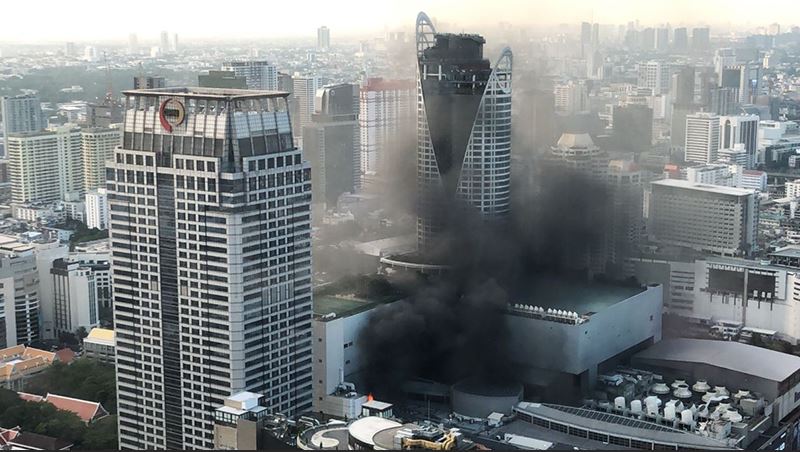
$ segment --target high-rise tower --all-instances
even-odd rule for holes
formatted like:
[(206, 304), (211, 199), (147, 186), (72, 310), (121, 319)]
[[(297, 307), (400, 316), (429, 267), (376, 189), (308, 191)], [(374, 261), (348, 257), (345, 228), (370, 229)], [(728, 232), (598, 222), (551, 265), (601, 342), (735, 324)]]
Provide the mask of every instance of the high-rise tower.
[(114, 321), (116, 333), (120, 448), (129, 449), (212, 449), (214, 410), (230, 395), (244, 390), (262, 393), (271, 412), (293, 415), (311, 406), (311, 311), (310, 166), (294, 143), (285, 92), (199, 88), (166, 88), (127, 91), (122, 146), (116, 149), (107, 169), (114, 290)]
[(459, 201), (475, 209), (486, 219), (503, 219), (510, 210), (511, 135), (511, 84), (512, 52), (506, 47), (494, 66), (483, 56), (484, 37), (471, 34), (441, 34), (436, 32), (428, 16), (422, 12), (417, 16), (416, 33), (418, 65), (417, 78), (418, 100), (418, 136), (417, 167), (419, 198), (417, 229), (419, 251), (424, 252), (431, 246), (445, 219), (442, 215), (441, 203), (451, 204)]

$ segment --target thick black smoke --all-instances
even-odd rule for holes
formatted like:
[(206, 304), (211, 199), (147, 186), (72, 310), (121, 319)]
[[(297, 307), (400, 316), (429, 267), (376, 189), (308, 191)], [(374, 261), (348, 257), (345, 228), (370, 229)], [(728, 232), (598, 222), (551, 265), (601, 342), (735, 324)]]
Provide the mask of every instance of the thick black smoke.
[(403, 383), (418, 376), (450, 384), (465, 377), (477, 377), (492, 382), (514, 380), (515, 370), (507, 344), (509, 336), (504, 314), (507, 304), (522, 301), (537, 303), (525, 294), (548, 291), (536, 290), (553, 278), (568, 278), (581, 273), (580, 264), (591, 249), (601, 244), (604, 238), (605, 218), (602, 207), (606, 198), (604, 186), (577, 173), (537, 164), (523, 167), (537, 170), (528, 176), (537, 183), (533, 186), (515, 193), (511, 216), (505, 222), (488, 223), (479, 218), (475, 210), (458, 204), (451, 199), (443, 199), (437, 204), (445, 219), (444, 230), (431, 254), (421, 258), (453, 266), (452, 270), (438, 277), (419, 278), (403, 282), (412, 295), (406, 300), (382, 306), (375, 310), (359, 339), (364, 358), (366, 390), (388, 398), (398, 395)]

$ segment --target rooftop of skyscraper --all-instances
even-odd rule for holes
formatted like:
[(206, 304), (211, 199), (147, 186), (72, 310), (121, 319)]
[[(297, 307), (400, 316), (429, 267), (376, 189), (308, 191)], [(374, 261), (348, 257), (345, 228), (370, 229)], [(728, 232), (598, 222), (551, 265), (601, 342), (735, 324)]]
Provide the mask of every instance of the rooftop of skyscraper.
[(169, 88), (160, 88), (133, 90), (122, 91), (126, 95), (149, 96), (180, 96), (192, 98), (227, 100), (243, 100), (268, 97), (285, 97), (289, 96), (289, 92), (279, 91), (256, 90), (242, 89), (215, 88), (199, 87), (171, 87)]

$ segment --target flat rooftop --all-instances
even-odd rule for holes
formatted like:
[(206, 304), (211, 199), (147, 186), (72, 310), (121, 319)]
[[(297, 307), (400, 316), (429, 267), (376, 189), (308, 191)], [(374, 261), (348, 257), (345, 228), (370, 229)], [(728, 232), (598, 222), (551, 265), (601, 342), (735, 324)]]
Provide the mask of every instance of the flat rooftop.
[(777, 382), (781, 382), (787, 379), (800, 370), (800, 357), (737, 342), (682, 338), (665, 339), (634, 355), (633, 360), (673, 361), (703, 364), (725, 369)]
[(800, 246), (794, 245), (791, 245), (778, 249), (774, 252), (769, 255), (774, 256), (794, 258), (800, 258)]
[(672, 179), (663, 179), (651, 183), (651, 185), (656, 186), (671, 187), (698, 191), (708, 193), (736, 196), (747, 196), (755, 193), (755, 191), (750, 189), (746, 189), (697, 183), (684, 180)]
[(564, 310), (577, 312), (581, 316), (592, 312), (596, 313), (645, 291), (646, 287), (638, 286), (567, 279), (540, 278), (531, 282), (529, 287), (518, 292), (511, 302)]
[(406, 294), (384, 278), (376, 275), (360, 275), (345, 277), (339, 280), (320, 286), (314, 291), (313, 304), (314, 315), (319, 317), (335, 313), (335, 317), (344, 317), (356, 314), (370, 309), (378, 305), (393, 302), (405, 298)]
[(290, 93), (282, 91), (255, 90), (243, 89), (211, 88), (203, 87), (172, 87), (168, 88), (160, 88), (133, 90), (129, 90), (123, 91), (123, 94), (133, 96), (146, 96), (150, 97), (163, 96), (181, 96), (191, 98), (225, 100), (243, 100), (268, 97), (288, 97)]

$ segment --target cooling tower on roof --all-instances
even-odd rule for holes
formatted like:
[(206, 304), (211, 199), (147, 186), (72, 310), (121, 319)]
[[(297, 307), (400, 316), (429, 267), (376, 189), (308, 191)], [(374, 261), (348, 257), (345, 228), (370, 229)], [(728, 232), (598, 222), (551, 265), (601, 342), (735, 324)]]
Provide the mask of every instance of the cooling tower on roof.
[(706, 380), (699, 379), (692, 387), (692, 390), (699, 393), (704, 393), (711, 389), (710, 385), (708, 384)]

